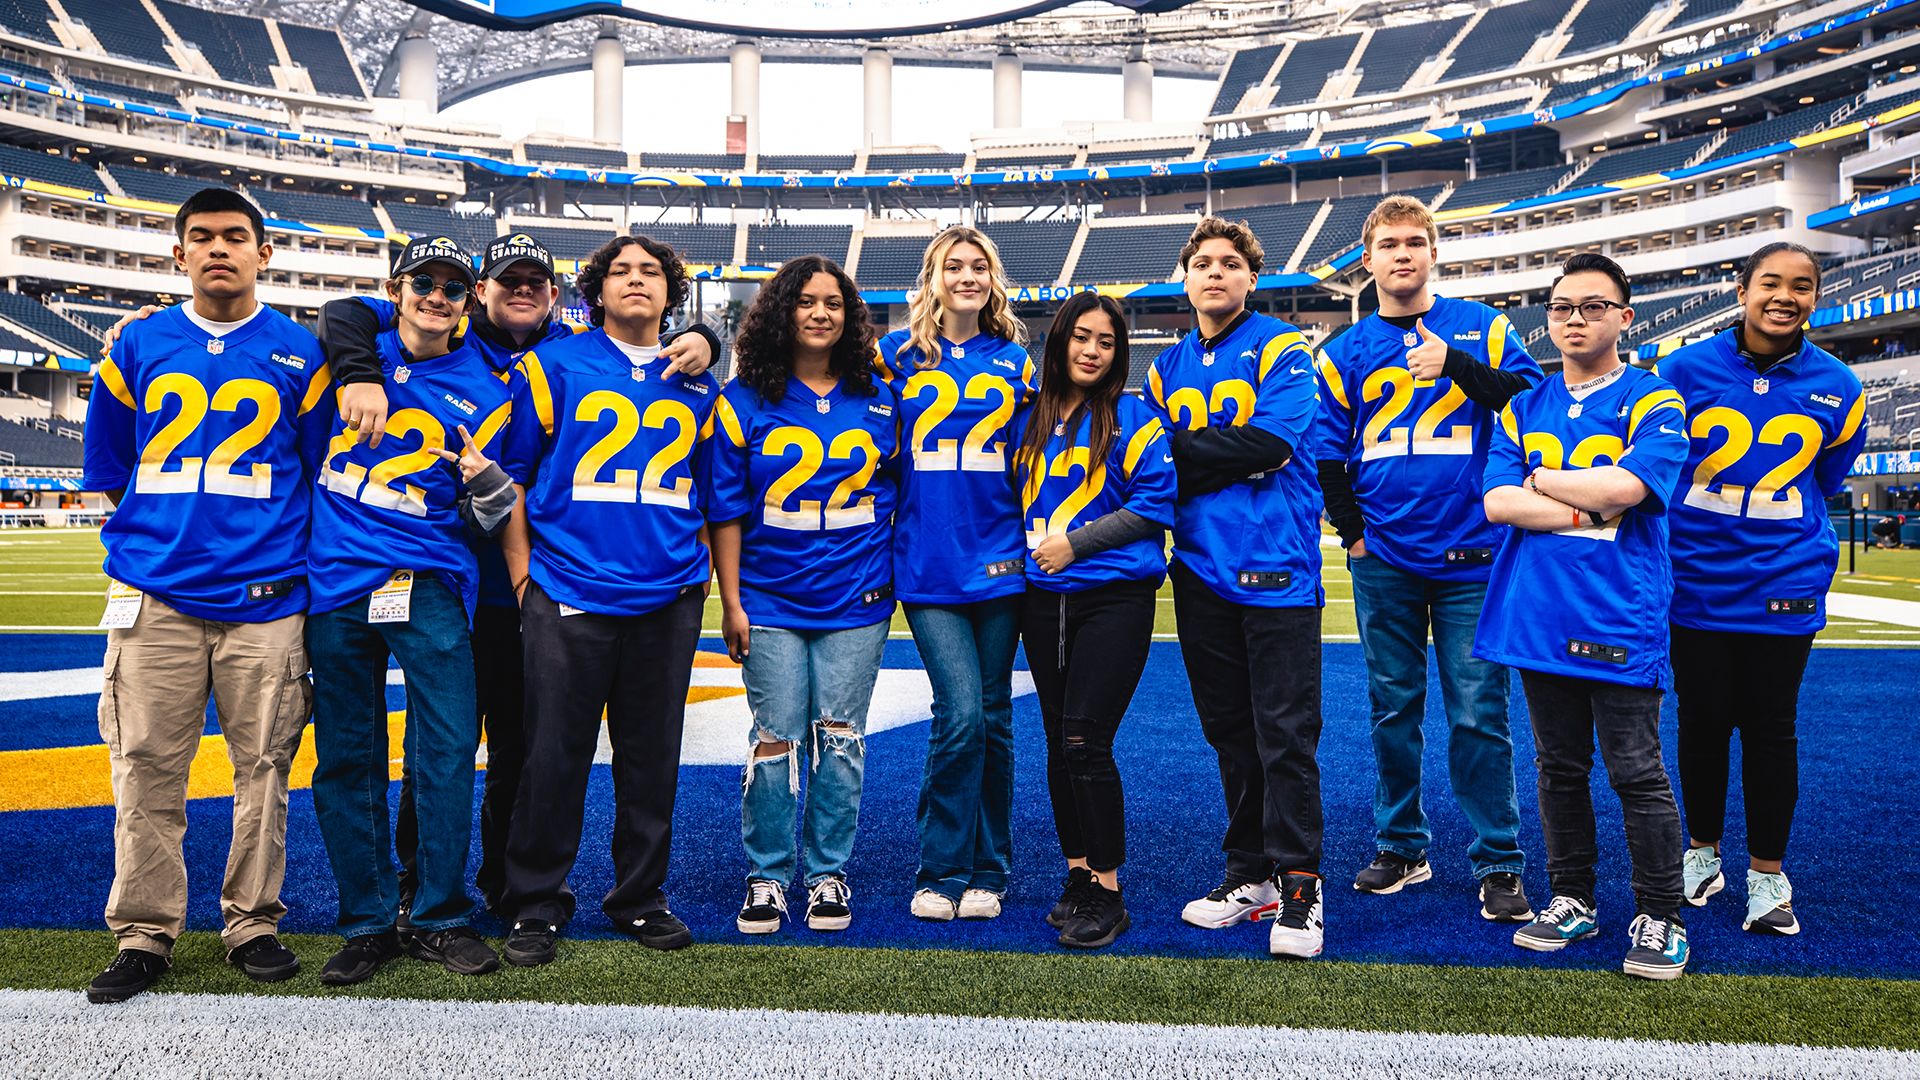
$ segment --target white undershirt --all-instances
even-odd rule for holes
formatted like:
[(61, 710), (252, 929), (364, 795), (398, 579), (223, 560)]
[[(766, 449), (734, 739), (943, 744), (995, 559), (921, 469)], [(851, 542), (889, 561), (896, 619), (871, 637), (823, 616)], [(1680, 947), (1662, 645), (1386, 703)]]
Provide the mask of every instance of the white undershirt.
[(225, 336), (237, 330), (259, 315), (265, 306), (257, 304), (253, 311), (239, 320), (227, 322), (219, 322), (207, 319), (197, 313), (190, 302), (182, 306), (182, 310), (188, 319), (210, 336), (217, 338)]
[(659, 345), (648, 346), (634, 345), (620, 341), (609, 336), (608, 340), (612, 341), (635, 367), (645, 366), (657, 359), (662, 349)]

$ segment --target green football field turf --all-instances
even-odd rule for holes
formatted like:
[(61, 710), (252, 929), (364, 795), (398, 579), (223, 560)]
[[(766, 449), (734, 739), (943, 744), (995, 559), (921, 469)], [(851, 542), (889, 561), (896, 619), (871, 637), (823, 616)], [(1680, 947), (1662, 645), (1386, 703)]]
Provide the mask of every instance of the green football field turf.
[[(93, 630), (104, 607), (106, 580), (100, 569), (103, 556), (97, 532), (90, 530), (19, 530), (0, 532), (0, 633)], [(1843, 550), (1834, 589), (1844, 593), (1920, 602), (1920, 550), (1879, 551), (1862, 548), (1855, 551), (1855, 574), (1847, 573), (1847, 553)], [(1351, 586), (1340, 551), (1327, 548), (1323, 576), (1328, 598), (1322, 629), (1329, 642), (1356, 642)], [(1920, 627), (1835, 617), (1820, 640), (1837, 644), (1920, 645)], [(1162, 587), (1155, 633), (1170, 640), (1175, 630), (1171, 587)], [(718, 597), (709, 599), (705, 627), (716, 635), (720, 624)], [(893, 631), (900, 636), (908, 635), (904, 616), (896, 612)]]
[[(683, 1006), (1086, 1020), (1120, 1022), (1763, 1043), (1920, 1049), (1920, 983), (1872, 979), (1697, 975), (1661, 985), (1610, 972), (1276, 961), (1265, 958), (1206, 959), (774, 946), (698, 945), (663, 955), (626, 941), (565, 941), (558, 961), (535, 970), (506, 967), (487, 977), (461, 977), (412, 959), (396, 960), (360, 987), (335, 991), (320, 986), (315, 975), (339, 941), (327, 936), (288, 935), (282, 939), (302, 957), (303, 973), (284, 984), (255, 984), (224, 962), (215, 936), (191, 933), (176, 946), (175, 966), (156, 989), (177, 992)], [(76, 991), (110, 958), (110, 941), (98, 931), (0, 930), (0, 988)]]

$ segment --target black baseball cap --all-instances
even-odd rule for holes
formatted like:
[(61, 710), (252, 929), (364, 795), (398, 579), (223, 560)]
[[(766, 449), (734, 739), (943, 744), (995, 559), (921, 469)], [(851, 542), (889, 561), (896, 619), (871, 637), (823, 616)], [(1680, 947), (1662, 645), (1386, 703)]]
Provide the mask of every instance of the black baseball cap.
[(477, 281), (471, 260), (453, 239), (445, 236), (414, 237), (400, 252), (393, 263), (392, 276), (396, 277), (411, 274), (434, 262), (441, 262), (457, 269), (461, 278), (470, 285)]
[(551, 278), (555, 276), (552, 256), (546, 247), (525, 232), (518, 232), (496, 239), (487, 246), (481, 270), (481, 277), (491, 280), (496, 278), (508, 267), (520, 261), (531, 261), (537, 263)]

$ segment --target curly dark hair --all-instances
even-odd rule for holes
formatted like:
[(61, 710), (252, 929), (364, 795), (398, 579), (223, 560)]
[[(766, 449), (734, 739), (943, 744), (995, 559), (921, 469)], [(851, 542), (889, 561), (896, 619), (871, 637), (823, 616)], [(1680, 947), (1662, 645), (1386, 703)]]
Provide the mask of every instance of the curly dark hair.
[(605, 310), (602, 301), (602, 287), (613, 262), (625, 248), (636, 244), (660, 262), (667, 282), (668, 294), (661, 316), (661, 331), (667, 330), (671, 313), (684, 303), (689, 289), (683, 261), (671, 246), (647, 236), (619, 236), (593, 252), (579, 271), (575, 284), (588, 306), (591, 325), (597, 327), (604, 326)]
[(876, 339), (869, 312), (852, 278), (834, 261), (822, 255), (809, 255), (787, 261), (759, 290), (743, 318), (733, 346), (735, 377), (757, 393), (764, 402), (781, 402), (793, 368), (794, 314), (805, 286), (818, 273), (835, 277), (841, 293), (844, 330), (832, 347), (828, 369), (846, 392), (859, 396), (874, 396), (872, 360)]

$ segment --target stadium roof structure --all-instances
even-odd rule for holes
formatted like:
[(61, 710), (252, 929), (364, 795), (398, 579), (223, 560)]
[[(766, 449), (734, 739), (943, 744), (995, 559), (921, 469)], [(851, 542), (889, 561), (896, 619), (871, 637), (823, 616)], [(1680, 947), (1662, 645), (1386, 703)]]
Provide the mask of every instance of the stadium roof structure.
[[(675, 26), (783, 37), (810, 38), (848, 35), (891, 36), (995, 25), (1072, 4), (1075, 0), (811, 0), (807, 4), (757, 3), (747, 0), (415, 0), (418, 6), (453, 19), (495, 29), (528, 29), (583, 16), (610, 15)], [(1102, 0), (1134, 11), (1170, 11), (1194, 0)]]
[[(746, 35), (769, 39), (762, 52), (768, 62), (858, 63), (868, 42), (887, 35), (847, 31), (803, 41), (781, 27), (713, 29), (680, 17), (673, 22), (596, 15), (613, 3), (537, 0), (542, 6), (567, 7), (573, 15), (528, 29), (498, 29), (436, 13), (410, 0), (184, 0), (194, 6), (338, 29), (377, 97), (394, 94), (398, 66), (393, 53), (404, 35), (427, 35), (436, 43), (442, 107), (476, 94), (545, 75), (589, 69), (592, 42), (606, 31), (619, 36), (632, 64), (723, 62), (732, 43)], [(1186, 0), (1129, 0), (1125, 6), (1097, 0), (1090, 3), (982, 3), (953, 5), (957, 8), (999, 7), (1017, 16), (980, 26), (963, 26), (949, 18), (955, 29), (886, 40), (897, 64), (986, 64), (1002, 45), (1022, 51), (1028, 70), (1117, 71), (1131, 48), (1148, 46), (1157, 74), (1214, 78), (1235, 48), (1259, 36), (1315, 31), (1367, 15), (1470, 7), (1462, 0), (1368, 0), (1356, 6), (1332, 0), (1212, 0), (1201, 6)], [(741, 7), (739, 3), (667, 4), (649, 0), (621, 12)], [(471, 10), (505, 5), (503, 0), (432, 0), (434, 8)], [(915, 0), (897, 6), (921, 7)]]

